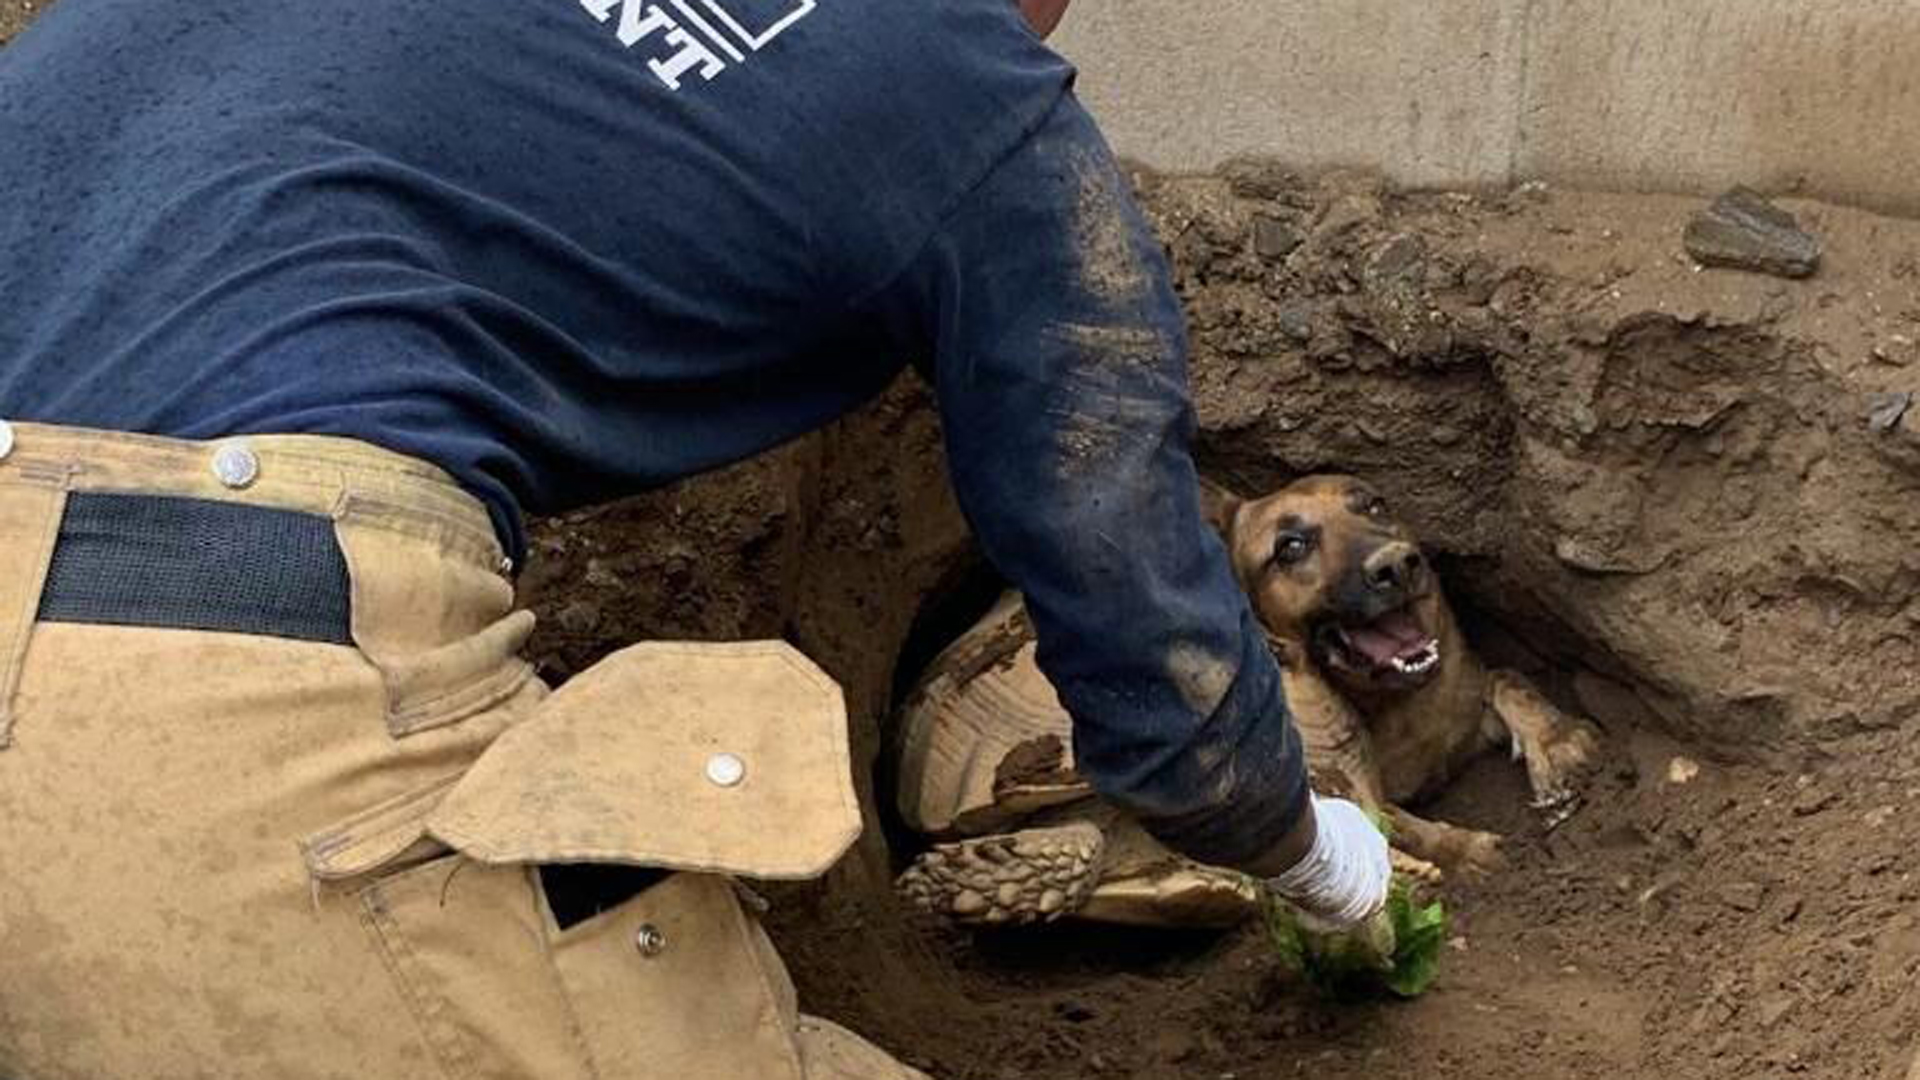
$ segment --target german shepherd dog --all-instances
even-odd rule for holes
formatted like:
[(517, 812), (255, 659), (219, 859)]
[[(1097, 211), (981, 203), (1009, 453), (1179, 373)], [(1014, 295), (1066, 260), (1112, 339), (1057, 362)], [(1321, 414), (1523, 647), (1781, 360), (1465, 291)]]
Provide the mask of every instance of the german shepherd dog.
[(1324, 474), (1301, 479), (1266, 497), (1246, 500), (1211, 485), (1205, 491), (1208, 515), (1226, 543), (1235, 573), (1270, 638), (1319, 791), (1346, 796), (1388, 817), (1403, 867), (1433, 877), (1432, 867), (1483, 872), (1499, 865), (1499, 836), (1417, 817), (1403, 806), (1433, 793), (1475, 757), (1504, 743), (1526, 764), (1535, 804), (1556, 825), (1576, 808), (1575, 778), (1598, 753), (1594, 728), (1557, 710), (1518, 672), (1486, 669), (1466, 645), (1430, 564), (1407, 527), (1392, 516), (1383, 497), (1359, 479)]

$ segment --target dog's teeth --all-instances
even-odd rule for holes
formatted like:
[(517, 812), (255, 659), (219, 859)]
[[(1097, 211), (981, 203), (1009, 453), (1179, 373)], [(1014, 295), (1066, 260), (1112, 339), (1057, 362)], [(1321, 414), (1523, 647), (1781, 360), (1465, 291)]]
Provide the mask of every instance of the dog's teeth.
[(1438, 643), (1430, 643), (1411, 658), (1394, 657), (1390, 662), (1392, 667), (1401, 674), (1423, 675), (1430, 671), (1438, 664), (1440, 658)]

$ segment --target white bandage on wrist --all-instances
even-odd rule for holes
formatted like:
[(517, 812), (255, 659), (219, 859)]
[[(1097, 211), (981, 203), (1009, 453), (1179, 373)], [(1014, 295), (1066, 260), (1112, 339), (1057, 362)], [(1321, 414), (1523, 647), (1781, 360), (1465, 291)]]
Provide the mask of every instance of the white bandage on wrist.
[(1391, 881), (1391, 865), (1385, 838), (1360, 808), (1345, 800), (1313, 797), (1317, 833), (1311, 850), (1297, 865), (1268, 881), (1272, 889), (1308, 914), (1340, 928), (1351, 927), (1368, 920), (1384, 906)]

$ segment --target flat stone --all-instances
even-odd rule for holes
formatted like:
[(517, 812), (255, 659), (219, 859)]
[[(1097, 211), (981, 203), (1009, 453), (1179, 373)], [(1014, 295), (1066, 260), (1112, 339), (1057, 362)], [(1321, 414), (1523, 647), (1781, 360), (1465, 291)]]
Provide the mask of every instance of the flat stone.
[(1369, 278), (1376, 281), (1415, 281), (1423, 272), (1426, 259), (1426, 245), (1420, 237), (1412, 234), (1398, 234), (1374, 249), (1366, 269)]
[(1742, 912), (1757, 912), (1763, 904), (1765, 893), (1764, 887), (1756, 883), (1730, 883), (1720, 889), (1720, 899), (1729, 907)]
[(1899, 426), (1913, 404), (1914, 396), (1911, 392), (1873, 394), (1869, 400), (1868, 427), (1876, 434), (1886, 434)]
[(1697, 261), (1708, 266), (1726, 267), (1792, 278), (1805, 278), (1816, 272), (1822, 253), (1821, 240), (1801, 228), (1791, 213), (1774, 206), (1752, 190), (1742, 187), (1728, 192), (1690, 220), (1683, 235), (1687, 252)]
[(1264, 260), (1273, 261), (1283, 260), (1305, 242), (1305, 236), (1291, 224), (1276, 218), (1263, 216), (1255, 218), (1253, 234), (1254, 253)]

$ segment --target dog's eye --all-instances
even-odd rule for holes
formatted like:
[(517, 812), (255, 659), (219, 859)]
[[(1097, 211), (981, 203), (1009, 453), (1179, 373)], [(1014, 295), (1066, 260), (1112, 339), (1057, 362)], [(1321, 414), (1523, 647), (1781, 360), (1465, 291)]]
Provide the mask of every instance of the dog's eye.
[(1283, 534), (1276, 539), (1273, 552), (1273, 561), (1280, 565), (1290, 565), (1300, 562), (1310, 553), (1312, 545), (1307, 537), (1297, 534)]
[(1368, 499), (1364, 507), (1364, 512), (1367, 516), (1376, 517), (1384, 517), (1387, 513), (1387, 504), (1383, 497), (1373, 496)]

